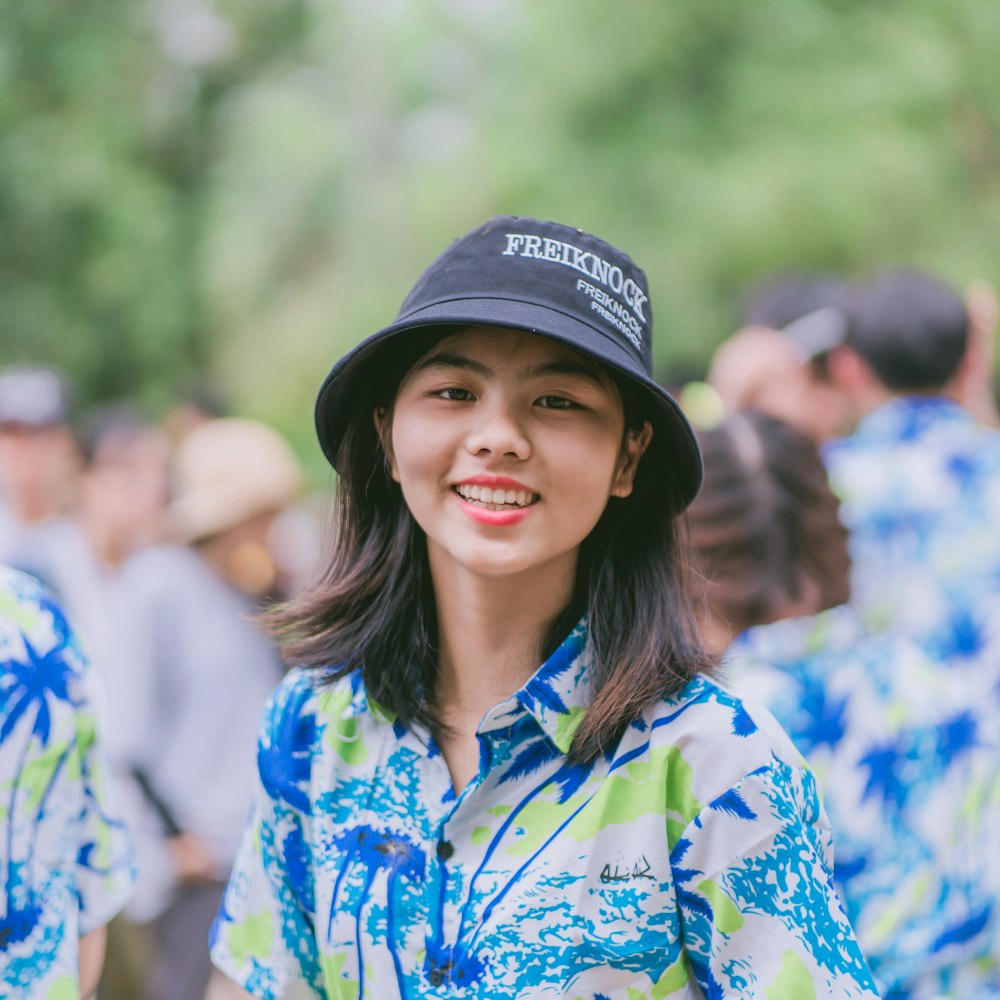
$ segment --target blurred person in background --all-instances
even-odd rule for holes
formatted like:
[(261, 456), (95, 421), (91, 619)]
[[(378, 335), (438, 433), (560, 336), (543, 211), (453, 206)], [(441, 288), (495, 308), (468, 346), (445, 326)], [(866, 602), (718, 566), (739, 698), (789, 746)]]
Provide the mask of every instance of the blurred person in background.
[[(40, 578), (55, 591), (85, 643), (99, 673), (104, 675), (109, 696), (113, 700), (117, 689), (109, 672), (113, 659), (111, 648), (121, 619), (118, 609), (118, 571), (131, 553), (162, 538), (166, 529), (168, 444), (162, 432), (130, 403), (113, 403), (97, 409), (84, 421), (77, 435), (80, 469), (75, 509), (62, 516), (50, 518), (27, 535), (17, 555), (17, 566)], [(117, 713), (113, 707), (109, 721), (109, 746), (112, 750), (117, 731)]]
[(78, 639), (52, 597), (30, 576), (0, 566), (0, 769), (4, 818), (0, 842), (0, 996), (14, 998), (58, 1000), (92, 996), (102, 965), (106, 925), (127, 899), (134, 879), (129, 839), (112, 794), (95, 705), (94, 680)]
[[(852, 432), (864, 413), (856, 398), (856, 381), (850, 361), (843, 363), (850, 352), (841, 350), (848, 340), (848, 306), (855, 288), (843, 279), (821, 272), (790, 272), (756, 286), (744, 303), (744, 325), (719, 345), (710, 361), (706, 382), (717, 393), (727, 412), (748, 408), (786, 420), (820, 443)], [(968, 321), (968, 346), (961, 365), (950, 380), (946, 393), (963, 407), (982, 425), (1000, 427), (993, 377), (998, 311), (996, 291), (983, 279), (968, 284), (964, 295)]]
[(892, 628), (919, 640), (936, 659), (964, 669), (995, 698), (1000, 692), (1000, 638), (996, 608), (1000, 586), (1000, 432), (978, 423), (958, 402), (970, 370), (977, 368), (977, 341), (970, 336), (970, 317), (962, 298), (939, 280), (918, 271), (898, 270), (880, 273), (856, 289), (849, 302), (846, 342), (830, 353), (831, 373), (860, 421), (851, 436), (829, 443), (824, 453), (830, 480), (842, 503), (841, 514), (851, 534), (852, 597), (871, 628)]
[(844, 341), (847, 322), (842, 310), (849, 286), (845, 280), (828, 272), (787, 272), (754, 286), (743, 304), (743, 325), (716, 349), (710, 362), (707, 382), (718, 394), (728, 412), (749, 408), (786, 420), (819, 442), (850, 430), (848, 404), (832, 381), (825, 362), (829, 351)]
[(819, 779), (836, 841), (835, 880), (860, 943), (886, 1000), (965, 1000), (1000, 996), (1000, 899), (997, 882), (996, 839), (1000, 817), (1000, 754), (990, 713), (971, 687), (930, 661), (916, 644), (888, 633), (867, 634), (853, 608), (844, 605), (850, 593), (847, 538), (815, 444), (785, 423), (749, 411), (732, 415), (717, 428), (699, 433), (705, 464), (705, 482), (688, 515), (692, 542), (702, 576), (696, 585), (704, 600), (704, 633), (738, 694), (768, 707), (792, 737)]
[(69, 510), (74, 498), (78, 458), (73, 432), (70, 425), (71, 395), (67, 379), (54, 368), (17, 363), (0, 370), (0, 562), (16, 565), (29, 548), (32, 529)]
[[(127, 660), (118, 654), (126, 613), (122, 600), (120, 568), (133, 552), (163, 537), (166, 527), (168, 445), (164, 433), (129, 403), (113, 403), (97, 409), (81, 422), (77, 437), (79, 469), (75, 507), (67, 513), (51, 516), (20, 533), (12, 561), (49, 585), (56, 592), (103, 682), (100, 707), (105, 721), (105, 747), (114, 766), (120, 767), (127, 727), (133, 708), (129, 699), (132, 670)], [(108, 928), (107, 980), (102, 986), (102, 998), (132, 1000), (138, 980), (121, 959), (124, 953), (120, 937), (122, 921), (115, 919)]]
[(259, 422), (237, 417), (206, 421), (186, 435), (174, 453), (171, 517), (175, 532), (187, 545), (152, 546), (136, 554), (122, 566), (123, 618), (118, 634), (116, 673), (129, 726), (124, 741), (129, 812), (136, 841), (139, 883), (126, 915), (144, 927), (137, 933), (149, 962), (142, 972), (144, 995), (153, 1000), (188, 1000), (202, 997), (210, 974), (207, 936), (253, 800), (255, 734), (267, 696), (284, 673), (276, 650), (250, 618), (263, 602), (285, 594), (285, 575), (270, 546), (270, 531), (278, 514), (297, 498), (302, 482), (301, 468), (289, 445), (275, 430)]

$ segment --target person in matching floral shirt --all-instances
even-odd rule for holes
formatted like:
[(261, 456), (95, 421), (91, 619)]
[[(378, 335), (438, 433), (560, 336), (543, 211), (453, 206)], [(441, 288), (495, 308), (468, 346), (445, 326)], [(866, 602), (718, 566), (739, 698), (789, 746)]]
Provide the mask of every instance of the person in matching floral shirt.
[(98, 735), (96, 695), (88, 663), (58, 604), (32, 577), (0, 567), (0, 879), (0, 995), (35, 1000), (70, 1000), (91, 995), (102, 967), (104, 926), (126, 903), (134, 878), (129, 837), (115, 807), (107, 765)]
[(832, 487), (841, 500), (841, 516), (851, 535), (852, 599), (870, 630), (890, 630), (918, 641), (931, 657), (979, 688), (983, 697), (1000, 706), (1000, 439), (1000, 431), (978, 424), (956, 399), (976, 341), (970, 340), (968, 311), (956, 292), (920, 272), (897, 271), (876, 276), (857, 290), (848, 313), (847, 342), (836, 365), (860, 412), (860, 421), (851, 435), (826, 444), (824, 458)]
[(815, 773), (832, 828), (835, 848), (834, 880), (883, 996), (889, 1000), (979, 1000), (1000, 996), (1000, 871), (996, 848), (1000, 827), (1000, 745), (995, 736), (995, 710), (966, 676), (930, 659), (916, 643), (890, 631), (870, 632), (849, 603), (847, 539), (815, 445), (786, 424), (758, 414), (737, 414), (700, 436), (705, 456), (705, 486), (690, 511), (692, 537), (701, 560), (707, 608), (706, 634), (724, 657), (725, 676), (735, 692), (771, 710)]

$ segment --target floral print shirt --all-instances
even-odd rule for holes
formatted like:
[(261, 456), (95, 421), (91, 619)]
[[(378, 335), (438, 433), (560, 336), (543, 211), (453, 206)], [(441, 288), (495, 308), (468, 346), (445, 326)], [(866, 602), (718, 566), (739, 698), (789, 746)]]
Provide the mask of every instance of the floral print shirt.
[(266, 999), (306, 995), (328, 998), (623, 998), (767, 997), (771, 1000), (877, 997), (873, 980), (831, 882), (831, 837), (814, 778), (769, 713), (748, 706), (704, 676), (651, 706), (596, 763), (582, 767), (566, 755), (589, 698), (586, 629), (581, 623), (522, 689), (487, 713), (479, 725), (480, 772), (457, 797), (435, 741), (402, 725), (369, 698), (357, 673), (324, 686), (310, 672), (292, 671), (278, 688), (265, 714), (259, 745), (260, 795), (213, 931), (213, 961), (252, 995)]
[(1000, 758), (994, 713), (969, 686), (927, 658), (916, 644), (890, 634), (866, 635), (854, 608), (841, 607), (811, 619), (796, 619), (748, 630), (731, 645), (725, 665), (734, 690), (767, 706), (805, 755), (821, 786), (836, 844), (835, 881), (877, 982), (887, 1000), (967, 1000), (1000, 996), (1000, 893), (997, 846), (1000, 823)]
[(889, 628), (921, 643), (933, 659), (967, 675), (970, 682), (980, 684), (984, 698), (1000, 698), (1000, 432), (976, 424), (967, 412), (952, 401), (938, 397), (895, 397), (865, 417), (853, 435), (828, 445), (824, 455), (833, 489), (841, 499), (841, 516), (850, 533), (852, 564), (852, 599), (872, 632)]
[(79, 996), (79, 938), (107, 923), (124, 905), (134, 877), (127, 831), (115, 815), (107, 784), (109, 769), (97, 742), (91, 674), (87, 662), (59, 607), (33, 578), (0, 567), (0, 889), (0, 996), (50, 1000), (71, 1000)]

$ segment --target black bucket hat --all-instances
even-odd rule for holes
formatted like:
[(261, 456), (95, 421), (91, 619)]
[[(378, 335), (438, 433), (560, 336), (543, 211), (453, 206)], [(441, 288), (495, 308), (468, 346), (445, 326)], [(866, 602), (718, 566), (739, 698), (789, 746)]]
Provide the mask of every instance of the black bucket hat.
[(652, 312), (646, 275), (625, 253), (580, 229), (524, 217), (497, 216), (453, 243), (429, 265), (406, 298), (394, 322), (366, 339), (336, 363), (320, 389), (315, 412), (317, 431), (324, 454), (336, 469), (342, 436), (355, 414), (355, 382), (380, 350), (389, 345), (400, 348), (407, 334), (430, 327), (494, 326), (524, 330), (562, 342), (610, 367), (646, 390), (647, 411), (659, 452), (667, 466), (661, 474), (672, 482), (681, 510), (692, 501), (700, 486), (702, 474), (700, 452), (691, 427), (674, 399), (652, 377)]

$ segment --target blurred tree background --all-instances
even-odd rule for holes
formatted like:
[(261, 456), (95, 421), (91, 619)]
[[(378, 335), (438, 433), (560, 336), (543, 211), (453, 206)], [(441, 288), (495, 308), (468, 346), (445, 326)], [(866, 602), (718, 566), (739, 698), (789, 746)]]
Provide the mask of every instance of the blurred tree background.
[(71, 374), (88, 402), (129, 395), (162, 408), (178, 386), (196, 376), (215, 380), (237, 410), (275, 421), (312, 457), (310, 402), (330, 363), (353, 342), (389, 321), (418, 272), (447, 242), (497, 212), (537, 215), (588, 228), (630, 251), (649, 273), (656, 313), (656, 346), (661, 372), (695, 371), (735, 324), (741, 290), (775, 268), (820, 267), (855, 274), (887, 261), (925, 266), (960, 285), (977, 276), (1000, 283), (1000, 6), (990, 0), (802, 0), (534, 3), (527, 0), (122, 0), (0, 0), (0, 363), (24, 357), (57, 362)]

